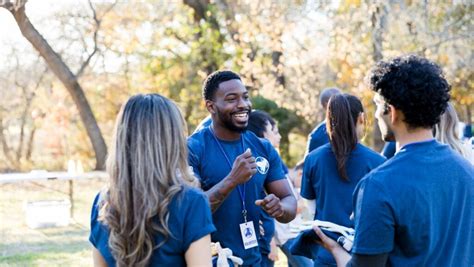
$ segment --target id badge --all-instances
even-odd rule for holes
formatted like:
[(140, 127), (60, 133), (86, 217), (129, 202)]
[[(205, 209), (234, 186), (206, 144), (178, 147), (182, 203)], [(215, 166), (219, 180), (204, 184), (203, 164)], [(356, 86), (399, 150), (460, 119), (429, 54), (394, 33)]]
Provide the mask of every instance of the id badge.
[(253, 223), (253, 221), (248, 221), (248, 222), (240, 224), (240, 229), (244, 247), (245, 249), (249, 249), (258, 246), (255, 229)]

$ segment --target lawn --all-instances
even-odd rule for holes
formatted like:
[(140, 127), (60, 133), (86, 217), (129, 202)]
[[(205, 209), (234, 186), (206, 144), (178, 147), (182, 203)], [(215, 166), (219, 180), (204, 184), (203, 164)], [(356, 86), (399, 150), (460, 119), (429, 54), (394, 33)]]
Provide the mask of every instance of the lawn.
[(37, 229), (31, 229), (26, 225), (25, 206), (26, 201), (52, 200), (67, 199), (68, 182), (56, 180), (39, 182), (24, 182), (12, 184), (0, 184), (0, 266), (93, 266), (90, 254), (90, 245), (88, 240), (90, 209), (94, 196), (105, 184), (105, 180), (95, 179), (74, 181), (74, 216), (69, 226), (64, 227)]
[[(96, 179), (74, 181), (74, 215), (69, 226), (63, 227), (36, 229), (31, 229), (26, 225), (25, 202), (30, 201), (68, 199), (69, 185), (67, 181), (56, 180), (39, 182), (25, 182), (10, 184), (0, 184), (0, 267), (7, 266), (81, 266), (92, 266), (90, 246), (88, 241), (90, 210), (95, 195), (105, 184), (105, 180)], [(281, 250), (279, 254), (280, 261), (276, 262), (275, 266), (286, 266), (286, 259)]]

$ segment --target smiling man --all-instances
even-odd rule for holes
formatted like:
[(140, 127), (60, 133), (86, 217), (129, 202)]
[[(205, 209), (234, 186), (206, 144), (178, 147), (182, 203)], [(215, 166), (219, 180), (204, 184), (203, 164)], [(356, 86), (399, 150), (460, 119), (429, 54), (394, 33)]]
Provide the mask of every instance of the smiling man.
[[(234, 254), (244, 260), (244, 266), (261, 266), (261, 256), (257, 241), (259, 237), (258, 224), (260, 210), (262, 209), (277, 220), (284, 223), (290, 221), (295, 217), (296, 209), (296, 202), (283, 172), (281, 160), (277, 152), (269, 142), (256, 136), (252, 132), (246, 131), (251, 110), (251, 104), (248, 92), (238, 75), (231, 71), (216, 71), (207, 77), (203, 86), (203, 95), (207, 108), (211, 115), (212, 123), (209, 127), (205, 127), (191, 135), (188, 140), (189, 156), (189, 162), (195, 174), (201, 180), (201, 186), (208, 196), (213, 214), (213, 221), (217, 230), (212, 236), (212, 242), (220, 242), (222, 247), (230, 248)], [(264, 199), (259, 199), (260, 193), (264, 188), (268, 194)]]

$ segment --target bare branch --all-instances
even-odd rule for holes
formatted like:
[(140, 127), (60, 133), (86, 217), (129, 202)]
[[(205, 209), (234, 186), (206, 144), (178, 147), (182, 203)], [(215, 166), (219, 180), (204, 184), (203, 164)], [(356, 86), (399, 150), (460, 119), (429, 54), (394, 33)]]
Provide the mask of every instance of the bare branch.
[(79, 70), (77, 72), (75, 76), (79, 78), (83, 73), (85, 69), (89, 64), (93, 56), (97, 53), (98, 49), (98, 43), (97, 41), (98, 37), (98, 33), (100, 29), (101, 25), (102, 19), (108, 12), (112, 10), (112, 8), (116, 5), (116, 1), (107, 7), (107, 8), (102, 15), (100, 19), (98, 18), (96, 10), (93, 5), (91, 1), (91, 0), (88, 1), (89, 6), (92, 11), (94, 23), (95, 23), (93, 37), (94, 48), (93, 48), (92, 52), (90, 52), (87, 58), (82, 64)]

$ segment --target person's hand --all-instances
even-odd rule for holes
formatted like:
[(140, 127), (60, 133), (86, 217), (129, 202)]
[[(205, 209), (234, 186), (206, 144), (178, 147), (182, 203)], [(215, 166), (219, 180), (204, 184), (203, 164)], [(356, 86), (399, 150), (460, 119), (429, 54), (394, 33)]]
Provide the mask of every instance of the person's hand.
[(242, 184), (249, 180), (257, 171), (257, 166), (254, 158), (251, 153), (251, 150), (248, 148), (247, 150), (236, 158), (233, 164), (232, 169), (229, 175), (233, 180), (237, 184)]
[(273, 217), (276, 218), (280, 217), (284, 215), (284, 211), (279, 198), (274, 195), (275, 194), (268, 194), (264, 199), (256, 200), (255, 203), (256, 205), (261, 207), (268, 214)]
[(316, 244), (317, 243), (325, 248), (326, 250), (331, 251), (332, 251), (338, 248), (342, 248), (336, 241), (330, 238), (323, 233), (319, 227), (315, 226), (314, 225), (313, 229), (316, 233), (320, 239), (321, 240), (316, 240)]
[(313, 228), (320, 240), (316, 240), (317, 243), (322, 246), (331, 253), (336, 261), (338, 267), (339, 266), (346, 266), (347, 264), (351, 259), (351, 255), (341, 246), (335, 241), (324, 234), (319, 227), (315, 226)]
[(268, 255), (268, 258), (272, 261), (274, 262), (279, 260), (278, 253), (278, 248), (277, 246), (274, 238), (273, 237), (270, 243), (270, 251)]

